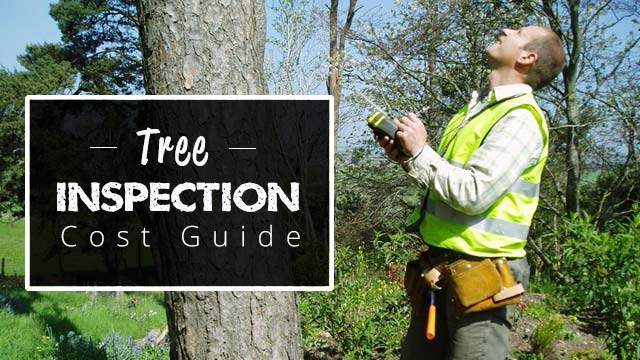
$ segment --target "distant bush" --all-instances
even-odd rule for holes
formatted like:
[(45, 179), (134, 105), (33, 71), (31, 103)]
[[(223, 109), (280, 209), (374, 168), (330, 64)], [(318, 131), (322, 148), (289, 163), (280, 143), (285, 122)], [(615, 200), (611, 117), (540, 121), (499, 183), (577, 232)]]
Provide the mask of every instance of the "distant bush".
[[(419, 187), (413, 186), (404, 172), (397, 164), (393, 164), (388, 161), (365, 156), (356, 151), (350, 161), (340, 160), (336, 166), (335, 183), (336, 238), (344, 242), (349, 241), (354, 245), (362, 244), (362, 239), (369, 239), (372, 235), (374, 230), (382, 231), (401, 226), (418, 199), (417, 192)], [(413, 196), (407, 193), (415, 193)]]
[(564, 279), (560, 286), (563, 292), (573, 300), (575, 311), (584, 315), (592, 315), (591, 322), (601, 325), (607, 337), (607, 345), (611, 351), (623, 359), (631, 358), (640, 360), (640, 206), (634, 205), (633, 214), (628, 221), (611, 223), (606, 232), (598, 230), (587, 214), (580, 217), (575, 216), (564, 222), (556, 236), (564, 241), (562, 255), (555, 260)]

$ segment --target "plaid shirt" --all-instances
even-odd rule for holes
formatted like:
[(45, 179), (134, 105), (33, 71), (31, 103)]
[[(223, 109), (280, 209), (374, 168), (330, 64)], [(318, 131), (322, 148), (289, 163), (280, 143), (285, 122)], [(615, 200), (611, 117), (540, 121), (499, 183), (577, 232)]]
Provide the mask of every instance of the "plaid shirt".
[[(469, 215), (480, 214), (489, 208), (519, 177), (525, 169), (536, 163), (542, 150), (542, 137), (536, 120), (528, 109), (516, 109), (506, 114), (488, 133), (483, 143), (469, 158), (463, 169), (456, 167), (443, 158), (427, 144), (422, 151), (413, 161), (408, 175), (422, 186), (426, 186), (443, 201), (455, 209)], [(524, 84), (514, 84), (496, 87), (486, 95), (486, 90), (479, 92), (474, 90), (463, 125), (473, 120), (473, 117), (492, 104), (503, 99), (532, 92), (532, 88)]]

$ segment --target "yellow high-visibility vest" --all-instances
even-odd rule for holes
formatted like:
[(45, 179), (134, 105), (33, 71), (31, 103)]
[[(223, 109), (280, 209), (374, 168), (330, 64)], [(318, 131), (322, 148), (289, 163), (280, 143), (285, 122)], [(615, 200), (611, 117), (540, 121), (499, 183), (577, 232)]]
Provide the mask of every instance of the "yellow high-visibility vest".
[(419, 221), (419, 230), (423, 239), (427, 244), (479, 257), (502, 257), (517, 258), (525, 256), (525, 246), (530, 225), (539, 200), (539, 186), (544, 165), (548, 156), (548, 128), (542, 112), (531, 93), (503, 100), (489, 106), (471, 119), (460, 129), (467, 110), (466, 106), (453, 116), (446, 128), (438, 149), (440, 154), (453, 165), (464, 168), (468, 159), (480, 146), (494, 124), (509, 112), (521, 108), (528, 109), (536, 119), (542, 136), (543, 146), (540, 156), (535, 164), (524, 170), (516, 182), (485, 211), (480, 214), (469, 215), (454, 209), (430, 192), (423, 197), (424, 207), (421, 203), (407, 220), (407, 224), (415, 224)]

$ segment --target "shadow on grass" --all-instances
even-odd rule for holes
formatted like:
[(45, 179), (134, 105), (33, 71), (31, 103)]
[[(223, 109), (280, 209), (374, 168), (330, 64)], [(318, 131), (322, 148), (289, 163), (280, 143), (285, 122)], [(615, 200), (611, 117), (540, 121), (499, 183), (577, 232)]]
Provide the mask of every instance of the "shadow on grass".
[(39, 292), (29, 292), (24, 289), (24, 276), (11, 276), (9, 277), (0, 277), (0, 311), (10, 311), (17, 315), (23, 315), (30, 314), (35, 319), (45, 325), (45, 330), (56, 342), (56, 356), (61, 359), (69, 360), (82, 359), (108, 359), (105, 350), (93, 342), (90, 338), (81, 336), (73, 323), (67, 319), (63, 309), (56, 303), (52, 301), (47, 304), (47, 308), (42, 311), (36, 311), (33, 306), (36, 301), (42, 300), (43, 295)]
[(25, 314), (33, 312), (33, 303), (37, 300), (41, 298), (41, 294), (37, 292), (27, 292), (24, 288), (24, 276), (6, 276), (4, 277), (0, 277), (0, 306), (5, 310), (10, 310), (17, 314)]

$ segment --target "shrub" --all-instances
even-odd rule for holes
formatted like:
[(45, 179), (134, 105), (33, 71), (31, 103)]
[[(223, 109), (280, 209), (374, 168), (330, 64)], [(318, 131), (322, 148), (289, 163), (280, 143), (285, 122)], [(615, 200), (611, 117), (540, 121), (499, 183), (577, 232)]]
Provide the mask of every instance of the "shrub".
[(336, 286), (333, 292), (304, 293), (300, 295), (300, 311), (305, 349), (314, 348), (317, 333), (328, 332), (337, 342), (339, 351), (344, 359), (379, 359), (398, 358), (400, 350), (401, 341), (408, 325), (409, 317), (409, 308), (401, 285), (384, 278), (375, 267), (374, 261), (365, 254), (362, 249), (340, 248), (336, 253)]
[(604, 232), (599, 231), (586, 214), (581, 217), (574, 217), (564, 222), (556, 236), (564, 240), (563, 251), (560, 257), (555, 259), (565, 279), (559, 288), (574, 301), (574, 310), (583, 315), (594, 315), (596, 323), (603, 327), (607, 336), (607, 344), (610, 350), (621, 358), (640, 358), (640, 210), (640, 206), (634, 205), (633, 215), (627, 222), (615, 222)]

